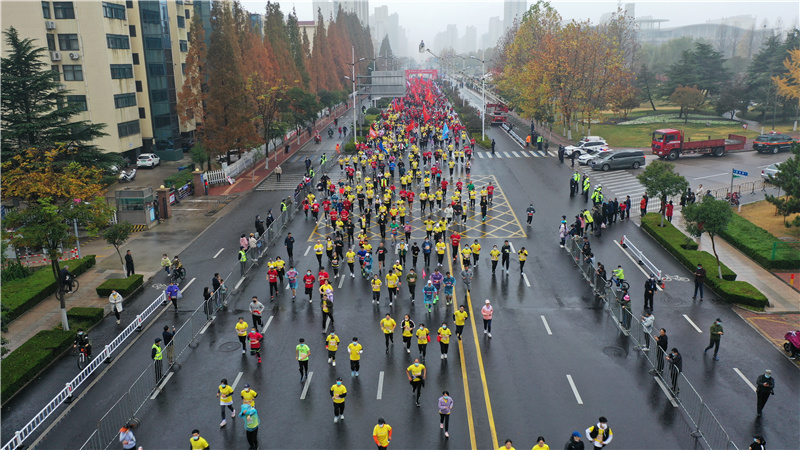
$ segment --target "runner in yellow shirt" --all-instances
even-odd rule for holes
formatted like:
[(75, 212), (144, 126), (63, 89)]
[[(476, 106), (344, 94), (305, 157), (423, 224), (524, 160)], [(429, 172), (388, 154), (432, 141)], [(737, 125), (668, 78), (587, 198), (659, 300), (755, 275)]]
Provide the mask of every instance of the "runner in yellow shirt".
[(322, 256), (324, 251), (324, 247), (320, 240), (317, 240), (317, 242), (313, 247), (318, 263), (320, 270), (323, 266), (322, 265)]
[(420, 407), (419, 398), (421, 394), (421, 390), (424, 385), (424, 383), (427, 373), (425, 366), (421, 364), (419, 358), (416, 358), (413, 363), (406, 370), (407, 376), (410, 383), (415, 394), (416, 407)]
[(333, 403), (334, 409), (334, 423), (336, 423), (340, 420), (344, 420), (343, 412), (345, 408), (345, 398), (347, 391), (346, 387), (343, 385), (341, 377), (338, 377), (335, 384), (331, 387), (330, 391)]
[(386, 277), (386, 281), (390, 303), (389, 304), (390, 307), (393, 306), (393, 298), (397, 295), (397, 291), (399, 283), (399, 278), (397, 274), (393, 271), (388, 271)]
[(472, 251), (473, 260), (473, 264), (477, 267), (477, 266), (479, 259), (481, 249), (481, 245), (479, 243), (477, 239), (476, 239), (472, 245), (470, 247)]
[(463, 249), (462, 247), (460, 254), (461, 252), (462, 261), (464, 268), (469, 268), (471, 263), (471, 259), (470, 258), (472, 254), (472, 252), (470, 246), (466, 245), (464, 245)]
[(336, 363), (335, 359), (336, 357), (336, 353), (340, 341), (339, 337), (332, 330), (325, 340), (326, 342), (326, 348), (328, 352), (328, 363), (335, 367)]
[(351, 249), (353, 248), (349, 248), (347, 252), (345, 253), (345, 257), (349, 268), (351, 277), (354, 278), (354, 262), (355, 264), (356, 253)]
[(437, 339), (440, 344), (441, 355), (441, 359), (447, 359), (447, 355), (449, 346), (449, 340), (452, 333), (450, 329), (447, 326), (446, 322), (443, 322), (441, 326), (438, 330), (438, 334)]
[(370, 281), (372, 289), (373, 295), (372, 304), (379, 304), (380, 296), (380, 292), (382, 283), (377, 274), (373, 274), (373, 279)]
[(242, 354), (246, 354), (246, 348), (247, 336), (249, 327), (247, 323), (244, 321), (243, 317), (239, 317), (238, 321), (235, 326), (238, 338), (242, 345)]
[(427, 346), (429, 342), (430, 336), (429, 338), (430, 332), (421, 322), (415, 333), (418, 341), (418, 349), (423, 362), (424, 362), (426, 356)]
[(250, 384), (245, 384), (243, 389), (240, 394), (242, 399), (243, 404), (247, 404), (254, 408), (254, 400), (258, 394), (255, 390), (251, 389)]
[(190, 448), (193, 450), (205, 450), (210, 448), (208, 443), (205, 439), (201, 437), (198, 429), (194, 429), (192, 432), (192, 436), (190, 439)]
[(468, 318), (468, 314), (465, 309), (465, 305), (461, 305), (458, 310), (454, 312), (454, 319), (456, 327), (456, 334), (458, 339), (461, 340), (462, 334), (466, 319)]
[(388, 312), (385, 316), (385, 318), (380, 321), (380, 326), (384, 334), (385, 338), (386, 353), (388, 354), (390, 341), (393, 346), (393, 333), (396, 327), (396, 322)]
[(383, 418), (379, 418), (377, 424), (373, 430), (373, 439), (376, 444), (378, 449), (386, 449), (391, 441), (392, 437), (392, 427), (386, 423)]
[(495, 270), (498, 263), (501, 252), (498, 249), (496, 245), (494, 245), (492, 249), (491, 251), (490, 249), (490, 256), (492, 267), (492, 275), (496, 274), (495, 273)]
[(232, 405), (233, 401), (232, 399), (233, 389), (228, 383), (227, 379), (223, 378), (220, 385), (218, 387), (218, 391), (216, 395), (220, 400), (220, 407), (222, 419), (220, 426), (221, 427), (225, 426), (227, 422), (226, 420), (225, 409), (228, 408), (231, 412), (231, 418), (235, 417), (235, 410)]
[(446, 244), (440, 239), (436, 244), (436, 249), (438, 262), (438, 266), (442, 266), (446, 249)]
[(358, 338), (354, 337), (352, 342), (348, 345), (347, 349), (350, 357), (351, 376), (359, 376), (358, 372), (360, 368), (360, 360), (363, 349), (362, 345), (358, 342)]
[(527, 260), (528, 252), (525, 247), (522, 247), (518, 252), (519, 259), (520, 265), (520, 270), (521, 274), (523, 272), (523, 268), (526, 261)]

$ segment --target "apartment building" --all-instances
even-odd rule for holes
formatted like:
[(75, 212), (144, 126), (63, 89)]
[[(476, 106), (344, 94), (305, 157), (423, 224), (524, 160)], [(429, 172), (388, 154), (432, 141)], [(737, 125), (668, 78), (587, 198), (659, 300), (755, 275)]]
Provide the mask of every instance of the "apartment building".
[[(106, 135), (93, 143), (105, 151), (123, 154), (133, 160), (140, 153), (156, 151), (169, 159), (178, 158), (181, 152), (169, 152), (172, 148), (179, 149), (193, 137), (194, 125), (181, 126), (176, 113), (177, 92), (183, 84), (183, 67), (188, 49), (187, 25), (193, 12), (192, 3), (187, 1), (164, 0), (152, 1), (84, 0), (80, 1), (0, 1), (3, 30), (14, 25), (22, 38), (32, 38), (38, 46), (47, 47), (46, 59), (60, 82), (60, 88), (68, 92), (67, 102), (79, 104), (82, 110), (77, 119), (106, 124)], [(8, 50), (3, 42), (3, 55)]]

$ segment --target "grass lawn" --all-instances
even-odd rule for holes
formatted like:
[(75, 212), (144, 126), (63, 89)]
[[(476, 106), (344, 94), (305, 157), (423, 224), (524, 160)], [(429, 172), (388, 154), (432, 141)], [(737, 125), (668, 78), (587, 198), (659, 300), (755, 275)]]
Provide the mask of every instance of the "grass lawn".
[[(725, 138), (730, 134), (745, 135), (749, 141), (759, 135), (758, 131), (749, 130), (745, 131), (738, 125), (708, 125), (692, 123), (684, 124), (679, 121), (671, 123), (645, 124), (639, 125), (610, 125), (594, 124), (591, 128), (591, 134), (605, 138), (611, 148), (623, 148), (630, 147), (649, 148), (651, 143), (651, 133), (657, 129), (671, 128), (682, 129), (686, 132), (686, 137), (695, 140), (704, 140), (710, 138)], [(581, 133), (573, 133), (573, 138)]]
[[(786, 228), (783, 223), (783, 217), (775, 213), (775, 206), (764, 200), (742, 206), (741, 216), (747, 219), (770, 233), (774, 236), (779, 238), (784, 237), (791, 237), (795, 239), (800, 239), (800, 228), (796, 227)], [(792, 215), (787, 217), (787, 222), (791, 221), (798, 215)]]

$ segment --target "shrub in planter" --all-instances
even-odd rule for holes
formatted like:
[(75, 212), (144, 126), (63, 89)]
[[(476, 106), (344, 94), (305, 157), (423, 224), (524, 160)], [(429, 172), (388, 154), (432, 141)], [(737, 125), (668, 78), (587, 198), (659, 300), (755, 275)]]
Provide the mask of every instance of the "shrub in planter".
[(100, 297), (106, 297), (111, 294), (112, 290), (116, 290), (121, 296), (126, 297), (132, 293), (143, 284), (143, 275), (138, 274), (125, 278), (120, 278), (108, 279), (96, 288), (96, 291)]

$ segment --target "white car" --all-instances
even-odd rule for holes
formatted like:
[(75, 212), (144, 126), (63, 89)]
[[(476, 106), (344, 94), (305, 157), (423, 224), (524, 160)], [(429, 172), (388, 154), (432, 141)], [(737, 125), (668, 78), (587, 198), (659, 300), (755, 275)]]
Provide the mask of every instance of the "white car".
[(565, 147), (565, 156), (570, 156), (573, 152), (577, 152), (577, 155), (581, 155), (585, 153), (589, 150), (594, 150), (601, 147), (607, 147), (607, 144), (605, 140), (599, 137), (595, 136), (585, 138), (578, 142), (573, 146), (569, 146)]
[(606, 146), (601, 147), (594, 149), (589, 149), (584, 153), (580, 155), (577, 159), (579, 165), (590, 165), (592, 160), (600, 154), (611, 150)]
[(146, 153), (140, 155), (137, 159), (137, 167), (147, 167), (154, 168), (160, 164), (160, 159), (157, 155), (150, 153)]

